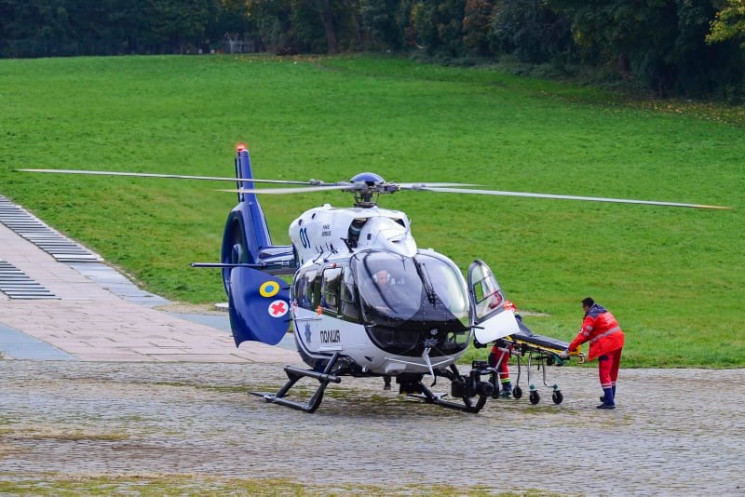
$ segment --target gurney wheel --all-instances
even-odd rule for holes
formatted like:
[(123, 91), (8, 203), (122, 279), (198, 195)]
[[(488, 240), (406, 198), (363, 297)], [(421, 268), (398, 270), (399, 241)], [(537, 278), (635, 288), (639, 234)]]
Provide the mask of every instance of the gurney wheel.
[(563, 395), (560, 390), (555, 390), (552, 394), (552, 399), (555, 404), (561, 404), (563, 400)]
[(522, 397), (523, 393), (521, 387), (517, 386), (515, 386), (512, 393), (514, 398), (516, 399), (520, 399)]
[(539, 403), (540, 401), (540, 396), (538, 392), (534, 390), (530, 392), (529, 399), (531, 404), (535, 405)]

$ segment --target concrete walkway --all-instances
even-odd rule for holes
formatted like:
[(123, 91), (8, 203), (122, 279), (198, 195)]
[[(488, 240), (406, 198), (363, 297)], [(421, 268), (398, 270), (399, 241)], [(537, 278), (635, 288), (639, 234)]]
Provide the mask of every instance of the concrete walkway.
[[(101, 263), (63, 263), (4, 225), (0, 223), (0, 258), (53, 294), (53, 298), (9, 298), (12, 283), (6, 283), (5, 293), (0, 287), (0, 352), (5, 359), (65, 360), (135, 362), (253, 362), (300, 363), (299, 356), (290, 343), (274, 347), (254, 342), (245, 342), (237, 349), (227, 326), (227, 313), (216, 313), (212, 316), (179, 316), (154, 309), (153, 305), (168, 303), (159, 297), (137, 289), (122, 276)], [(127, 288), (135, 290), (127, 296)], [(120, 295), (113, 292), (117, 287)]]

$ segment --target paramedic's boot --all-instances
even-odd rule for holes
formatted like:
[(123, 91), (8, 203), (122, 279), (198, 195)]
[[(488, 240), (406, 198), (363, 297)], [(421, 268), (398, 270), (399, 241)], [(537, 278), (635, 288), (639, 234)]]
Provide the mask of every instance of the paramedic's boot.
[(599, 409), (615, 409), (614, 397), (612, 388), (604, 388), (605, 395), (600, 399), (604, 402), (596, 407)]
[[(615, 399), (616, 387), (614, 384), (612, 387), (613, 399)], [(600, 396), (599, 399), (601, 402), (605, 402), (606, 398), (604, 394), (603, 396)]]
[(507, 382), (502, 384), (502, 389), (500, 393), (500, 397), (503, 398), (510, 398), (512, 395), (512, 387), (510, 382), (509, 381)]

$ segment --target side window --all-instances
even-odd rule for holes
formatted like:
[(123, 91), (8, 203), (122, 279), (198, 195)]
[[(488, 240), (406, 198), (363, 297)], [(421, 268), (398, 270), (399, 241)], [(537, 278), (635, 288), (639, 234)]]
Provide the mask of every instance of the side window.
[(315, 310), (320, 300), (320, 277), (317, 277), (319, 271), (315, 268), (309, 268), (297, 276), (294, 283), (293, 292), (293, 297), (297, 302), (298, 306), (302, 308), (311, 309)]
[(475, 282), (472, 286), (476, 307), (476, 317), (479, 319), (490, 313), (502, 303), (503, 298), (498, 284), (493, 276), (489, 275), (480, 280)]
[(482, 280), (474, 283), (473, 286), (473, 292), (476, 303), (481, 303), (485, 298), (488, 292), (488, 288), (486, 284), (486, 280)]
[(304, 274), (300, 274), (295, 280), (293, 290), (293, 297), (297, 303), (298, 306), (304, 308), (309, 308), (309, 302), (307, 302), (306, 294), (306, 290), (307, 280)]
[(323, 273), (323, 279), (321, 305), (323, 308), (337, 313), (339, 309), (339, 294), (342, 272), (342, 268), (338, 267), (339, 268), (326, 269)]
[(356, 294), (352, 272), (350, 268), (346, 268), (343, 274), (340, 293), (340, 311), (342, 315), (351, 320), (359, 321), (360, 315), (359, 305)]
[(312, 271), (312, 279), (309, 275), (306, 291), (307, 299), (309, 303), (309, 308), (314, 309), (314, 310), (320, 305), (321, 297), (321, 275), (316, 271)]

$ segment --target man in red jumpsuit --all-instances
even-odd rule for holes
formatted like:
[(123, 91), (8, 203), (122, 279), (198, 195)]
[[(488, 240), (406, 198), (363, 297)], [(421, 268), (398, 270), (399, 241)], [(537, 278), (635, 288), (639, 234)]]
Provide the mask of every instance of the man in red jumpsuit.
[(622, 349), (624, 344), (624, 335), (613, 315), (603, 307), (597, 304), (593, 299), (588, 297), (582, 301), (584, 317), (581, 329), (562, 356), (567, 358), (570, 351), (575, 352), (583, 342), (590, 342), (588, 361), (598, 357), (599, 377), (604, 394), (601, 398), (602, 404), (598, 405), (597, 409), (614, 409), (616, 385), (619, 369)]

